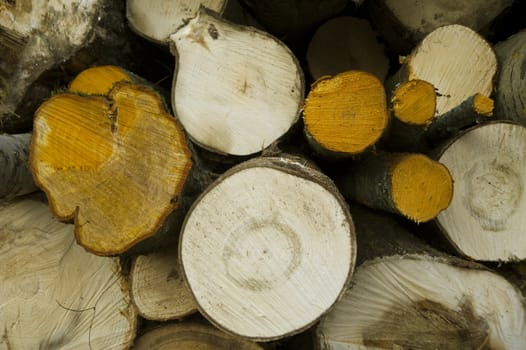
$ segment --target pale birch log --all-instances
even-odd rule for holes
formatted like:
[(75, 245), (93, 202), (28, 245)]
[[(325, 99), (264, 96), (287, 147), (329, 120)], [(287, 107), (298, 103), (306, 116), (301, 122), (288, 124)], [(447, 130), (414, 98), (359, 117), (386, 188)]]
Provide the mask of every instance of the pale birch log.
[(177, 249), (172, 250), (156, 252), (148, 255), (140, 255), (134, 258), (130, 274), (131, 281), (131, 285), (130, 289), (133, 302), (141, 316), (147, 319), (152, 320), (164, 321), (174, 319), (178, 319), (197, 311), (197, 305), (185, 280), (181, 271), (177, 256)]
[(499, 43), (494, 47), (499, 61), (499, 70), (496, 84), (495, 103), (496, 101), (495, 112), (496, 116), (500, 119), (504, 119), (515, 120), (526, 124), (526, 29), (510, 37), (504, 41)]
[(217, 13), (222, 17), (228, 20), (239, 23), (244, 17), (242, 8), (237, 0), (155, 0), (151, 1), (133, 0), (126, 0), (126, 14), (130, 27), (138, 34), (151, 41), (165, 45), (169, 45), (169, 37), (198, 13), (201, 7), (205, 7)]
[(31, 138), (31, 134), (17, 134), (13, 135), (3, 134), (0, 137), (0, 201), (4, 201), (9, 200), (15, 197), (33, 192), (38, 189), (33, 180), (29, 165), (29, 157)]
[(212, 326), (196, 323), (181, 323), (179, 324), (173, 324), (165, 325), (147, 332), (140, 337), (138, 339), (134, 345), (133, 350), (160, 350), (164, 349), (177, 350), (229, 350), (233, 349), (240, 350), (263, 350), (263, 347), (255, 343), (232, 336), (218, 330)]
[(88, 253), (74, 241), (74, 225), (61, 223), (54, 218), (47, 205), (35, 197), (0, 205), (0, 257), (2, 268), (0, 272), (0, 330), (0, 349), (129, 349), (135, 337), (137, 315), (130, 299), (127, 282), (117, 258), (103, 258)]
[(181, 232), (180, 257), (186, 278), (202, 314), (221, 329), (252, 340), (267, 341), (298, 333), (308, 328), (337, 301), (350, 279), (354, 267), (355, 245), (352, 221), (345, 202), (330, 179), (301, 162), (287, 158), (261, 157), (241, 164), (228, 171), (208, 188), (196, 201), (188, 213)]
[(490, 45), (474, 31), (464, 26), (458, 25), (449, 25), (436, 29), (427, 35), (411, 53), (403, 59), (403, 67), (388, 81), (388, 86), (396, 87), (408, 81), (415, 80), (421, 80), (426, 81), (434, 86), (436, 90), (436, 104), (435, 119), (446, 113), (477, 93), (489, 97), (493, 88), (493, 80), (497, 67), (496, 57)]
[(318, 28), (311, 39), (307, 49), (306, 58), (310, 75), (315, 80), (328, 75), (334, 75), (351, 70), (360, 70), (368, 72), (374, 75), (382, 82), (385, 80), (389, 66), (388, 60), (384, 52), (384, 48), (378, 41), (375, 33), (367, 21), (368, 20), (346, 16), (332, 19), (326, 22)]
[(317, 328), (318, 346), (322, 350), (405, 349), (439, 349), (446, 350), (469, 349), (498, 349), (521, 350), (526, 342), (526, 310), (520, 290), (504, 278), (481, 265), (444, 254), (432, 249), (406, 231), (401, 225), (391, 218), (379, 215), (363, 208), (353, 207), (351, 209), (355, 219), (359, 245), (358, 254), (359, 266), (353, 276), (353, 284), (346, 292), (342, 300), (323, 318)]
[(204, 148), (218, 153), (243, 156), (253, 154), (263, 150), (288, 131), (298, 119), (304, 92), (303, 74), (296, 59), (288, 48), (274, 37), (250, 27), (239, 26), (224, 21), (211, 11), (201, 8), (198, 15), (170, 37), (176, 61), (172, 92), (172, 107), (191, 139)]
[(507, 261), (522, 260), (526, 258), (526, 245), (521, 243), (524, 238), (524, 227), (526, 227), (526, 203), (524, 175), (526, 171), (526, 157), (523, 151), (526, 147), (526, 128), (521, 125), (503, 122), (481, 124), (460, 135), (439, 151), (437, 159), (448, 167), (455, 182), (455, 191), (450, 207), (438, 215), (437, 222), (446, 237), (459, 253), (471, 259), (485, 261)]
[(124, 19), (119, 3), (111, 0), (97, 0), (77, 1), (69, 0), (49, 1), (23, 0), (21, 1), (3, 1), (0, 5), (0, 51), (2, 55), (0, 62), (0, 130), (29, 129), (34, 111), (25, 111), (23, 115), (17, 112), (27, 90), (45, 71), (68, 60), (83, 48), (89, 48), (86, 52), (100, 59), (102, 55), (108, 60), (115, 59), (126, 52), (126, 40)]
[(468, 27), (478, 32), (485, 28), (504, 10), (512, 4), (512, 0), (465, 0), (461, 1), (449, 0), (428, 0), (424, 1), (414, 0), (374, 0), (368, 2), (369, 16), (373, 24), (379, 31), (390, 46), (402, 53), (408, 53), (417, 42), (421, 40), (432, 31), (439, 27), (452, 24), (460, 24)]

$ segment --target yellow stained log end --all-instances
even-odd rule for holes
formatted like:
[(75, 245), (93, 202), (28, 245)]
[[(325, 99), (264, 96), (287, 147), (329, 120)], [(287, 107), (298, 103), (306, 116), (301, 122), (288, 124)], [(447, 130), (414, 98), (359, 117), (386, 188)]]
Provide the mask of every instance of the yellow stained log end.
[(382, 84), (374, 75), (360, 71), (348, 71), (332, 77), (323, 77), (314, 84), (305, 102), (303, 114), (306, 131), (320, 146), (330, 151), (341, 153), (354, 154), (360, 153), (375, 143), (386, 129), (388, 121), (385, 92)]
[(111, 110), (106, 98), (94, 96), (86, 98), (71, 94), (61, 94), (53, 97), (45, 103), (37, 110), (35, 124), (36, 129), (33, 137), (39, 146), (39, 161), (55, 169), (74, 169), (93, 170), (98, 168), (111, 157), (114, 145), (111, 136)]
[(401, 121), (408, 124), (417, 125), (426, 125), (432, 122), (436, 109), (436, 93), (433, 85), (423, 80), (412, 80), (400, 85), (395, 91), (391, 99), (391, 106), (394, 116)]
[(81, 72), (74, 80), (70, 82), (69, 91), (76, 93), (90, 95), (107, 95), (115, 84), (122, 81), (131, 82), (132, 80), (129, 74), (121, 68), (114, 66), (99, 66), (87, 69)]
[(116, 84), (107, 97), (66, 94), (57, 95), (44, 103), (35, 115), (30, 163), (34, 178), (47, 195), (53, 212), (61, 219), (75, 218), (77, 241), (88, 250), (99, 255), (114, 255), (124, 252), (136, 243), (154, 234), (167, 216), (175, 207), (191, 166), (191, 155), (186, 143), (182, 128), (164, 109), (159, 96), (148, 87), (122, 82)]
[(395, 206), (400, 213), (410, 219), (416, 222), (425, 222), (430, 220), (437, 216), (440, 212), (448, 207), (452, 199), (453, 193), (453, 181), (449, 170), (442, 164), (433, 160), (422, 154), (409, 154), (403, 156), (396, 162), (391, 171), (391, 183), (392, 199)]
[(479, 93), (474, 96), (473, 101), (473, 108), (475, 112), (479, 115), (487, 117), (491, 117), (493, 114), (494, 107), (494, 103), (493, 99), (490, 98)]

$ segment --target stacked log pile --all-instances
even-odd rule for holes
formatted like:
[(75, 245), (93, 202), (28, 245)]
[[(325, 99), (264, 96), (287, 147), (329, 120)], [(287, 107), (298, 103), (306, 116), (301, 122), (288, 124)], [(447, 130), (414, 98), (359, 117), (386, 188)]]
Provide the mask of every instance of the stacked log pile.
[(526, 241), (523, 236), (526, 225), (526, 23), (516, 14), (526, 9), (521, 1), (369, 0), (263, 1), (235, 0), (126, 1), (126, 6), (109, 1), (26, 1), (0, 1), (0, 218), (0, 348), (13, 349), (322, 349), (524, 349), (526, 345)]

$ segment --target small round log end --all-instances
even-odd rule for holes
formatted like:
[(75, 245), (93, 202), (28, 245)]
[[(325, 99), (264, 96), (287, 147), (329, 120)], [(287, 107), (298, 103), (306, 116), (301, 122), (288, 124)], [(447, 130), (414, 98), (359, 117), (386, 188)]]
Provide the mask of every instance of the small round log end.
[(387, 127), (388, 119), (385, 93), (382, 83), (372, 74), (360, 71), (348, 71), (332, 77), (324, 77), (315, 83), (305, 102), (303, 115), (306, 131), (318, 145), (330, 151), (347, 154), (358, 154), (375, 144)]
[(426, 156), (421, 154), (411, 154), (404, 157), (394, 165), (391, 176), (392, 188), (392, 196), (393, 202), (400, 213), (416, 222), (425, 222), (430, 220), (437, 216), (439, 212), (447, 208), (452, 199), (453, 193), (453, 181), (448, 169), (442, 164), (432, 160)]
[(399, 86), (395, 91), (391, 101), (391, 106), (395, 117), (405, 123), (416, 125), (425, 125), (430, 123), (434, 116), (436, 108), (436, 93), (433, 85), (423, 80), (411, 80)]

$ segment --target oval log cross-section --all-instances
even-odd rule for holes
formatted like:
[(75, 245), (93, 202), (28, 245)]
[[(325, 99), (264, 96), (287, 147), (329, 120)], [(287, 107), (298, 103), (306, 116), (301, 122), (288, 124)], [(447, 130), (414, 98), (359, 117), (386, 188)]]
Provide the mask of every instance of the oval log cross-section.
[(524, 227), (526, 227), (526, 197), (524, 193), (525, 184), (524, 175), (526, 171), (526, 127), (516, 124), (501, 122), (484, 124), (471, 129), (454, 140), (442, 151), (439, 161), (448, 167), (455, 182), (455, 191), (450, 207), (438, 215), (437, 220), (440, 227), (448, 239), (459, 252), (472, 259), (487, 261), (500, 261), (521, 260), (526, 258), (526, 245), (521, 243), (524, 238)]
[(255, 340), (266, 341), (280, 338), (300, 331), (310, 326), (335, 303), (348, 283), (353, 270), (355, 255), (354, 227), (346, 205), (330, 180), (320, 173), (297, 162), (280, 158), (258, 158), (233, 168), (213, 184), (196, 202), (187, 216), (181, 235), (180, 252), (184, 272), (201, 312), (212, 322), (224, 330)]

